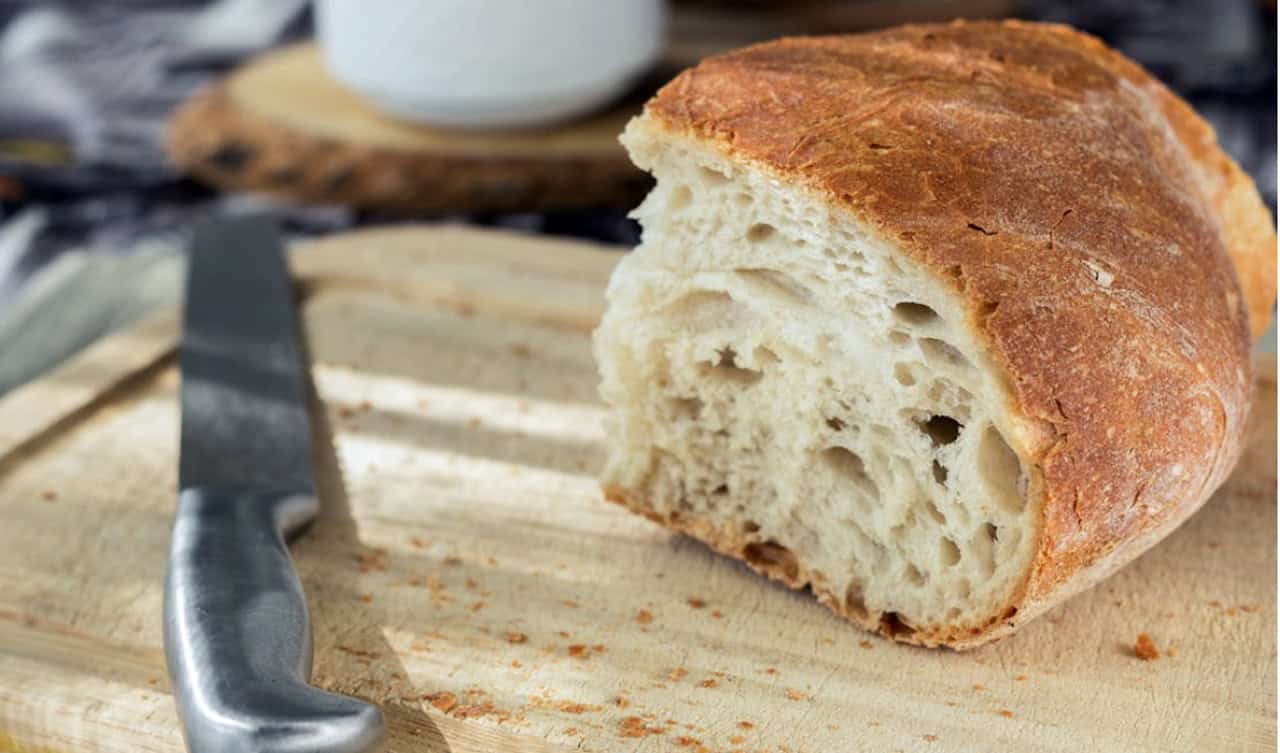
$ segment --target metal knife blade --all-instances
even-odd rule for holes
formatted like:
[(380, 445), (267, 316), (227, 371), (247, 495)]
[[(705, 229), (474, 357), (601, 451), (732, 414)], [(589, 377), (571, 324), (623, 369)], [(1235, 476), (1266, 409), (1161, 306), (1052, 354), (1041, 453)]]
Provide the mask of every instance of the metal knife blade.
[(166, 658), (188, 748), (194, 753), (265, 752), (286, 753), (363, 753), (376, 749), (382, 737), (383, 719), (377, 706), (309, 686), (312, 646), (306, 601), (285, 541), (313, 520), (319, 508), (312, 477), (306, 379), (283, 248), (272, 220), (262, 217), (218, 221), (198, 227), (190, 252), (186, 317), (180, 356), (182, 420), (178, 502), (165, 581), (164, 634)]
[(313, 494), (307, 388), (289, 277), (276, 227), (270, 218), (260, 216), (204, 225), (197, 229), (191, 248), (187, 304), (180, 361), (182, 373), (181, 399), (182, 415), (179, 479), (181, 488), (204, 486), (239, 489), (268, 488)]

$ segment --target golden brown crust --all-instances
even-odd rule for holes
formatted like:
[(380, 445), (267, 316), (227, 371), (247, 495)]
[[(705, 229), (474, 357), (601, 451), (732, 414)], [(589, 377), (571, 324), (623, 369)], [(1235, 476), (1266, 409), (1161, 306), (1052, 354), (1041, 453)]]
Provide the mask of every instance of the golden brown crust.
[[(960, 296), (993, 361), (1008, 377), (1012, 412), (1026, 427), (1016, 448), (1029, 466), (1043, 517), (1035, 562), (1012, 603), (1019, 624), (1132, 559), (1195, 511), (1226, 476), (1240, 452), (1250, 389), (1250, 312), (1256, 329), (1274, 297), (1274, 230), (1253, 186), (1218, 148), (1207, 125), (1145, 72), (1096, 40), (1065, 27), (1013, 22), (959, 22), (949, 25), (911, 26), (857, 36), (779, 40), (707, 60), (673, 80), (646, 107), (656, 128), (695, 140), (816, 192), (820, 199), (850, 213), (946, 282)], [(1007, 627), (1001, 620), (971, 643), (989, 639)]]

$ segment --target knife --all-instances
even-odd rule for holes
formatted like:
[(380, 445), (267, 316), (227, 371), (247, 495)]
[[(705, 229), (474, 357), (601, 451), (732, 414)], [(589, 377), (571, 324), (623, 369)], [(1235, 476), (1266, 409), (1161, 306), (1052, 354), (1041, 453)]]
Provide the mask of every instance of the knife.
[(285, 543), (311, 522), (319, 509), (312, 472), (306, 379), (287, 268), (278, 230), (270, 218), (258, 216), (208, 222), (197, 228), (191, 245), (184, 327), (180, 352), (182, 408), (178, 503), (165, 582), (164, 639), (167, 663), (188, 749), (194, 753), (300, 752), (354, 753), (376, 749), (382, 739), (383, 719), (377, 706), (308, 686), (312, 657), (311, 633), (304, 595)]

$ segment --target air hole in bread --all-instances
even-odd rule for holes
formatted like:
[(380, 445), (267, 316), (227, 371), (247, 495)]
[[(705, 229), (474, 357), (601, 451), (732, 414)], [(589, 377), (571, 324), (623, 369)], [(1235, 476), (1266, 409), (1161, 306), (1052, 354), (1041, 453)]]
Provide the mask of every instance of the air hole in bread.
[(944, 565), (951, 566), (958, 564), (961, 558), (961, 552), (955, 541), (950, 538), (945, 537), (940, 540), (939, 553), (940, 558)]
[(926, 434), (934, 447), (949, 445), (957, 440), (962, 429), (962, 425), (952, 417), (943, 415), (934, 415), (925, 421), (918, 423), (920, 430)]
[(699, 417), (704, 406), (703, 401), (696, 397), (679, 397), (677, 398), (669, 398), (668, 403), (669, 409), (673, 417), (677, 420), (695, 420)]
[(759, 532), (760, 528), (759, 524), (752, 520), (747, 520), (743, 522), (742, 527), (743, 532), (747, 534), (753, 534)]
[(754, 223), (747, 231), (746, 237), (749, 242), (756, 243), (762, 242), (767, 240), (775, 234), (776, 230), (774, 226), (767, 223)]
[(693, 195), (691, 190), (688, 186), (682, 185), (678, 185), (670, 191), (668, 205), (670, 210), (678, 212), (688, 207), (692, 202)]
[(752, 197), (746, 193), (739, 193), (735, 195), (734, 200), (736, 204), (742, 207), (749, 206), (753, 201)]
[(887, 611), (882, 614), (880, 618), (880, 624), (882, 632), (891, 637), (895, 637), (912, 631), (911, 627), (903, 620), (897, 612)]
[(863, 491), (874, 499), (879, 499), (879, 490), (875, 482), (867, 473), (863, 459), (857, 454), (844, 447), (836, 446), (822, 450), (822, 461), (837, 475)]
[(697, 290), (677, 299), (668, 306), (668, 311), (677, 319), (689, 321), (692, 326), (702, 322), (709, 323), (719, 321), (726, 324), (732, 321), (733, 312), (738, 305), (728, 292), (716, 290)]
[(744, 268), (735, 270), (736, 274), (758, 295), (770, 297), (785, 305), (792, 303), (808, 303), (812, 297), (812, 292), (808, 287), (793, 278), (775, 270)]
[(779, 363), (781, 359), (777, 355), (773, 350), (765, 346), (757, 346), (753, 351), (753, 356), (757, 364), (763, 367)]
[(945, 524), (946, 517), (932, 498), (925, 498), (924, 501), (925, 510), (931, 519), (940, 524)]
[(1022, 491), (1022, 474), (1021, 465), (1016, 454), (994, 426), (988, 426), (982, 435), (977, 458), (979, 472), (994, 502), (1004, 510), (1014, 514), (1022, 511), (1026, 499)]
[(927, 360), (932, 364), (939, 366), (948, 366), (967, 367), (971, 365), (967, 358), (956, 348), (951, 344), (936, 338), (920, 338), (919, 345)]
[(854, 583), (849, 586), (846, 592), (845, 601), (845, 605), (846, 611), (857, 619), (862, 620), (866, 620), (869, 616), (864, 599), (863, 591), (860, 584)]
[(832, 417), (825, 420), (826, 425), (834, 431), (841, 431), (846, 428), (846, 424), (839, 418)]
[(901, 347), (907, 345), (911, 339), (910, 335), (899, 330), (895, 330), (890, 332), (889, 336), (890, 342)]
[(704, 378), (719, 380), (725, 382), (731, 382), (745, 387), (753, 385), (759, 381), (763, 376), (762, 372), (739, 367), (736, 362), (737, 354), (733, 348), (726, 346), (718, 351), (718, 360), (713, 364), (704, 363), (700, 365), (700, 370)]
[(711, 491), (711, 495), (721, 496), (728, 495), (729, 491), (727, 484), (720, 484)]
[(896, 304), (893, 309), (893, 313), (898, 320), (906, 324), (914, 326), (922, 326), (931, 323), (939, 318), (937, 312), (927, 305), (915, 302), (905, 301)]
[(934, 460), (931, 468), (933, 477), (936, 483), (945, 488), (947, 483), (948, 473), (947, 468), (938, 461)]
[(894, 366), (894, 378), (901, 386), (913, 386), (917, 380), (913, 369), (909, 364), (899, 363)]
[(706, 166), (700, 166), (698, 172), (704, 182), (710, 186), (718, 186), (728, 181), (729, 176), (719, 171)]
[(744, 547), (742, 554), (744, 560), (751, 564), (772, 574), (783, 578), (789, 581), (793, 581), (797, 578), (799, 569), (798, 562), (791, 550), (779, 544), (775, 541), (753, 543)]
[(905, 570), (904, 574), (908, 582), (915, 587), (921, 587), (926, 583), (927, 577), (913, 564), (909, 564)]

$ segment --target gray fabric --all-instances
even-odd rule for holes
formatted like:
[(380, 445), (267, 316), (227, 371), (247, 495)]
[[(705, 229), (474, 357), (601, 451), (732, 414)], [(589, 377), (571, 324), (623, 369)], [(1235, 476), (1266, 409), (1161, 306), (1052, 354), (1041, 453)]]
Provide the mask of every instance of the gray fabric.
[[(172, 244), (144, 243), (124, 254), (99, 254), (80, 249), (63, 253), (29, 280), (0, 321), (0, 394), (39, 376), (99, 338), (137, 320), (159, 305), (177, 303), (181, 296), (184, 269), (183, 258)], [(0, 234), (0, 253), (3, 253), (4, 237)], [(24, 223), (39, 219), (26, 217)]]

